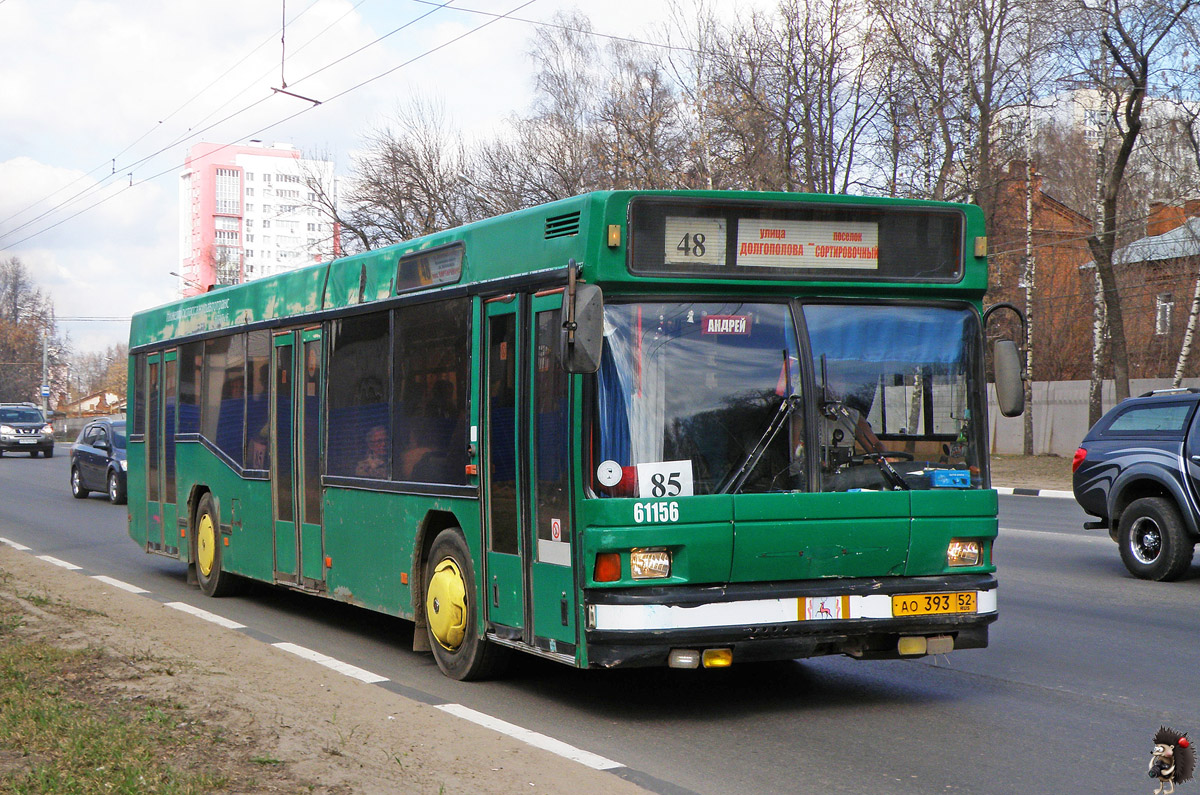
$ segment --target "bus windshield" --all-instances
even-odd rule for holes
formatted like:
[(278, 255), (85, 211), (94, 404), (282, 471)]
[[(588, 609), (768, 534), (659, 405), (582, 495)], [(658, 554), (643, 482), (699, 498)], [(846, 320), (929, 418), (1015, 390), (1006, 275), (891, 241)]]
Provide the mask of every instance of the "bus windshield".
[[(977, 316), (966, 308), (839, 304), (804, 306), (804, 312), (818, 388), (820, 463), (824, 491), (891, 488), (982, 487), (978, 463), (983, 413), (973, 394), (981, 344)], [(954, 470), (934, 476), (934, 470)]]
[[(658, 497), (819, 489), (830, 491), (982, 487), (978, 463), (982, 409), (970, 398), (980, 344), (977, 317), (968, 309), (927, 306), (806, 305), (802, 308), (812, 351), (811, 365), (817, 390), (806, 422), (795, 330), (789, 305), (781, 303), (610, 303), (605, 310), (605, 343), (596, 387), (595, 493), (604, 496)], [(809, 478), (806, 429), (815, 436), (816, 477)]]
[(595, 487), (597, 493), (617, 496), (680, 496), (720, 493), (735, 485), (743, 492), (794, 489), (799, 470), (790, 466), (789, 440), (801, 437), (800, 412), (789, 410), (784, 398), (800, 394), (796, 336), (789, 306), (783, 303), (659, 302), (607, 305), (605, 311), (605, 342), (597, 384), (597, 462), (628, 473), (623, 482), (606, 485), (603, 476)]

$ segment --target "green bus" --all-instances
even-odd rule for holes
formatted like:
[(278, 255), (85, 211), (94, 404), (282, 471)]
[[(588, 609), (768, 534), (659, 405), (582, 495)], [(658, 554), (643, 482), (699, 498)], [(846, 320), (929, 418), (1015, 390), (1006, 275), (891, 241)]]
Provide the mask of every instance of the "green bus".
[[(724, 667), (736, 662), (843, 654), (859, 658), (901, 658), (986, 646), (997, 603), (991, 548), (997, 533), (997, 496), (989, 482), (983, 298), (988, 283), (982, 214), (975, 206), (878, 198), (749, 192), (598, 192), (515, 212), (389, 247), (214, 291), (139, 313), (131, 323), (129, 380), (135, 385), (128, 449), (129, 533), (147, 552), (180, 560), (206, 595), (223, 596), (248, 577), (415, 621), (414, 647), (431, 651), (445, 674), (462, 680), (485, 676), (513, 649), (584, 668), (627, 666)], [(997, 387), (1008, 413), (1022, 411), (1014, 347), (996, 353)]]

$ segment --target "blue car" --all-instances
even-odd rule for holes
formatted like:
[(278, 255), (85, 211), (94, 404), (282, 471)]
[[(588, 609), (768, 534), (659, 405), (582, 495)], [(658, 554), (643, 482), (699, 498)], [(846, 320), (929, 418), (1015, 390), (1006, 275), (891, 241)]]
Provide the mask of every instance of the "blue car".
[(1084, 525), (1090, 529), (1105, 529), (1117, 543), (1124, 566), (1136, 577), (1159, 581), (1177, 579), (1188, 570), (1200, 532), (1200, 411), (1200, 390), (1192, 389), (1157, 390), (1121, 402), (1101, 418), (1086, 435), (1075, 454), (1073, 464), (1073, 491), (1079, 506), (1097, 519)]
[(126, 423), (124, 419), (104, 417), (92, 421), (82, 429), (71, 451), (70, 482), (71, 494), (78, 499), (85, 499), (91, 491), (106, 492), (109, 499), (114, 505), (126, 503), (127, 460), (126, 455)]

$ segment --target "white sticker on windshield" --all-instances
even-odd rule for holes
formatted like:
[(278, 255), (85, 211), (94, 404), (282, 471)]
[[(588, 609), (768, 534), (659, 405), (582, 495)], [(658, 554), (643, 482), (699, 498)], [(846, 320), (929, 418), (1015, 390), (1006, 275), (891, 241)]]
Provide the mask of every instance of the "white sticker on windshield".
[(638, 497), (643, 498), (664, 498), (694, 495), (692, 462), (688, 460), (673, 461), (637, 464)]

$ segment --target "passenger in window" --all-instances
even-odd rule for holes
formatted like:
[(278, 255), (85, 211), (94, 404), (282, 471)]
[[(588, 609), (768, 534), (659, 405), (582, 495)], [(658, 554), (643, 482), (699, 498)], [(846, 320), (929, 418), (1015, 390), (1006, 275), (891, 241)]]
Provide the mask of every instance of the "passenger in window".
[(366, 455), (358, 464), (355, 471), (357, 477), (384, 479), (388, 477), (387, 464), (387, 451), (388, 437), (387, 430), (381, 425), (375, 425), (366, 433)]
[(420, 420), (410, 433), (409, 441), (400, 457), (399, 464), (399, 479), (407, 481), (421, 480), (426, 481), (432, 479), (429, 470), (430, 460), (436, 455), (434, 435), (426, 420)]

